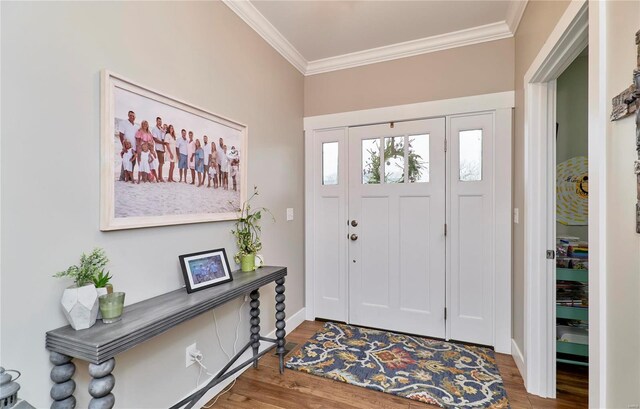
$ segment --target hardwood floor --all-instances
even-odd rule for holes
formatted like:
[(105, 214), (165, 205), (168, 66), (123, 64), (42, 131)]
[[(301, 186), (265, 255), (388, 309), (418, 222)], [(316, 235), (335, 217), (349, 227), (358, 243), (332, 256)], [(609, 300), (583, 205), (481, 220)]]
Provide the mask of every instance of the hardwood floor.
[[(374, 408), (397, 409), (409, 409), (430, 408), (434, 406), (336, 381), (287, 369), (283, 375), (279, 374), (277, 357), (270, 353), (261, 358), (258, 369), (250, 368), (244, 372), (229, 391), (218, 398), (214, 408), (279, 409), (296, 409), (303, 408), (326, 409), (370, 409)], [(557, 399), (543, 399), (527, 393), (524, 387), (523, 381), (511, 356), (502, 354), (496, 354), (498, 364), (508, 396), (512, 408), (567, 409), (586, 408), (588, 401), (587, 386), (588, 388), (587, 368), (568, 365), (558, 365), (558, 388)], [(306, 321), (287, 336), (287, 341), (298, 344), (298, 348), (323, 326), (322, 322)]]

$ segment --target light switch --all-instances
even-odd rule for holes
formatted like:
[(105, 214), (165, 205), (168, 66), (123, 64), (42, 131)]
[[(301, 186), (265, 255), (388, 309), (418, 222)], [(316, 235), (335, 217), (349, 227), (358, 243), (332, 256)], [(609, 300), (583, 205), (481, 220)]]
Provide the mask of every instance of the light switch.
[(294, 219), (294, 215), (293, 208), (287, 208), (286, 211), (286, 220), (288, 221), (292, 221)]

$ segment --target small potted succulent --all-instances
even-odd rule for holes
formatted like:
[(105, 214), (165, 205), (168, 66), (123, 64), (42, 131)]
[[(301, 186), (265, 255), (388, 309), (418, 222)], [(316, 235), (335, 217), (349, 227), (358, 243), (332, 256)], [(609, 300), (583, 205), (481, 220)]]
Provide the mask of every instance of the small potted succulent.
[(234, 257), (234, 261), (241, 266), (241, 270), (246, 272), (256, 270), (255, 261), (256, 253), (262, 249), (262, 244), (260, 239), (261, 229), (259, 225), (263, 213), (268, 213), (275, 222), (275, 219), (270, 211), (263, 207), (252, 209), (250, 202), (254, 197), (258, 195), (258, 189), (254, 185), (254, 191), (251, 197), (243, 203), (242, 207), (239, 212), (237, 221), (235, 223), (235, 228), (231, 231), (235, 238), (238, 250)]
[(85, 329), (91, 327), (95, 322), (97, 318), (99, 307), (98, 298), (99, 294), (96, 288), (96, 282), (104, 287), (108, 284), (111, 277), (108, 272), (105, 275), (104, 268), (109, 261), (103, 249), (96, 248), (89, 255), (81, 254), (79, 265), (72, 265), (65, 270), (54, 274), (54, 277), (68, 277), (73, 279), (74, 285), (64, 290), (61, 302), (64, 313), (71, 326), (77, 330)]

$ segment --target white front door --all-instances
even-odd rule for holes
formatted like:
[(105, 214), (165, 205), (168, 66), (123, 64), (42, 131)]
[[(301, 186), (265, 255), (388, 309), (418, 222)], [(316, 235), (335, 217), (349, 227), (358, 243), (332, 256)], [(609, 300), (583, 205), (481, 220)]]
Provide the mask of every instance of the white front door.
[(448, 234), (449, 254), (449, 307), (448, 312), (449, 338), (464, 341), (487, 345), (494, 345), (494, 340), (495, 236), (495, 208), (493, 199), (494, 185), (494, 113), (450, 117), (450, 122), (448, 142), (450, 155), (448, 180), (450, 193)]
[(314, 300), (316, 317), (341, 321), (348, 321), (347, 290), (347, 242), (345, 238), (347, 231), (346, 223), (347, 215), (347, 154), (347, 128), (339, 128), (327, 130), (316, 131), (314, 135), (314, 151), (319, 153), (313, 157), (312, 169), (313, 179), (313, 210), (315, 215), (311, 228), (314, 232), (313, 246), (308, 244), (306, 255), (308, 261), (312, 263), (314, 270), (318, 272), (314, 280)]
[(429, 119), (349, 128), (348, 218), (349, 310), (349, 321), (355, 324), (441, 338), (445, 337), (445, 162), (445, 118)]

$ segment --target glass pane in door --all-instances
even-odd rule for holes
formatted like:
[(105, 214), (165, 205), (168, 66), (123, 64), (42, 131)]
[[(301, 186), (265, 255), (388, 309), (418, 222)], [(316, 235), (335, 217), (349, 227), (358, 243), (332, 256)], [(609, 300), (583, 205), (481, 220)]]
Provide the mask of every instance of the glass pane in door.
[(464, 182), (473, 181), (482, 181), (482, 129), (476, 129), (474, 130), (459, 131), (459, 180)]
[(362, 184), (380, 184), (380, 150), (379, 139), (363, 139), (361, 144), (362, 162)]
[(405, 171), (405, 163), (404, 136), (399, 136), (395, 137), (388, 137), (384, 138), (384, 144), (385, 148), (384, 153), (384, 161), (385, 183), (404, 183)]
[(409, 135), (408, 152), (408, 177), (410, 183), (414, 183), (429, 182), (429, 134), (424, 134), (420, 135)]
[(323, 185), (338, 185), (338, 142), (329, 142), (322, 144), (322, 181)]

